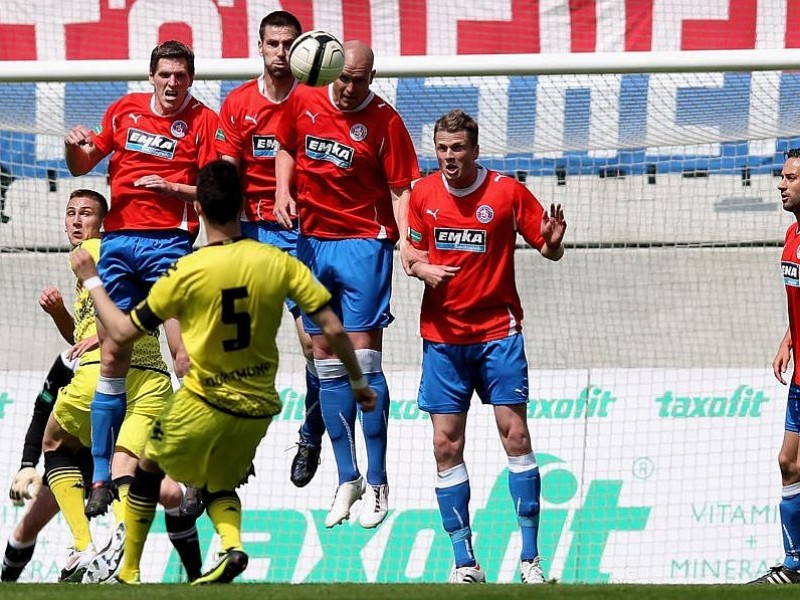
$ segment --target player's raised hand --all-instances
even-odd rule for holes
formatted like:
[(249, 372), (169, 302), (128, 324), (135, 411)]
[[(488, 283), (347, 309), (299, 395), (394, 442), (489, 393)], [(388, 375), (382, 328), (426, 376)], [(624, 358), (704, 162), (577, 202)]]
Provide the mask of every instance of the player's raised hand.
[(367, 385), (366, 387), (358, 389), (353, 388), (352, 390), (353, 396), (363, 412), (371, 412), (376, 406), (377, 394), (373, 388)]
[(40, 295), (39, 302), (40, 307), (48, 314), (53, 315), (61, 312), (65, 310), (62, 294), (58, 289), (52, 286), (49, 286), (44, 289)]
[(297, 217), (296, 208), (296, 202), (290, 193), (283, 191), (277, 190), (273, 212), (277, 222), (289, 231), (293, 228), (293, 219)]
[(564, 213), (561, 204), (551, 204), (550, 211), (544, 210), (541, 225), (541, 234), (544, 239), (546, 244), (551, 248), (559, 248), (563, 239), (567, 224), (564, 217)]
[(65, 135), (64, 142), (65, 146), (77, 146), (92, 145), (91, 138), (91, 133), (89, 129), (82, 125), (75, 126)]
[(434, 289), (443, 283), (455, 276), (461, 268), (460, 266), (437, 265), (424, 262), (415, 262), (411, 268), (411, 274), (420, 279), (428, 286)]
[(83, 282), (92, 277), (97, 276), (97, 270), (93, 259), (89, 252), (82, 248), (78, 248), (70, 254), (70, 262), (73, 270), (80, 281)]

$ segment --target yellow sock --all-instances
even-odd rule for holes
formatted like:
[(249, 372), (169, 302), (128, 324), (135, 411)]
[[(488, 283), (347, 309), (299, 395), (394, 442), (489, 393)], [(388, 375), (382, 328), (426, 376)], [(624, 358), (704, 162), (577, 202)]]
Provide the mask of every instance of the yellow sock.
[(239, 498), (235, 496), (226, 496), (220, 498), (214, 499), (207, 507), (208, 514), (214, 525), (216, 531), (220, 537), (222, 549), (227, 550), (231, 548), (242, 549), (241, 536), (241, 504)]
[(47, 475), (50, 488), (73, 535), (75, 550), (80, 551), (85, 550), (92, 542), (88, 519), (84, 513), (84, 496), (83, 477), (81, 471), (77, 466), (70, 465), (53, 468)]
[(125, 546), (122, 563), (119, 575), (120, 579), (127, 582), (137, 581), (139, 577), (139, 567), (144, 545), (156, 511), (156, 500), (151, 498), (143, 498), (130, 494), (126, 494), (124, 517), (126, 532)]
[(117, 523), (124, 522), (125, 508), (125, 503), (130, 487), (130, 483), (123, 483), (117, 488), (119, 500), (114, 500), (112, 507)]

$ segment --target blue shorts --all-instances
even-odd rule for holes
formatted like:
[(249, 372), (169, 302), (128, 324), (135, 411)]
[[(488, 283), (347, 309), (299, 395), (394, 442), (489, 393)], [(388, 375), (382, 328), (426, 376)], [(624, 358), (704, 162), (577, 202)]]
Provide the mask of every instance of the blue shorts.
[(483, 404), (512, 405), (528, 403), (528, 366), (525, 354), (523, 335), (517, 334), (498, 340), (482, 343), (459, 345), (423, 341), (422, 373), (417, 404), (422, 411), (435, 414), (450, 414), (467, 413), (473, 393), (477, 393)]
[[(242, 235), (246, 237), (257, 241), (275, 246), (293, 256), (297, 256), (296, 248), (298, 231), (296, 221), (292, 230), (287, 230), (276, 222), (266, 221), (242, 221), (240, 224)], [(296, 320), (300, 315), (299, 309), (294, 301), (288, 298), (285, 302), (287, 308)]]
[(242, 235), (246, 237), (263, 243), (267, 243), (275, 246), (295, 257), (297, 256), (296, 249), (298, 231), (296, 221), (292, 230), (287, 230), (282, 226), (275, 222), (267, 221), (240, 221)]
[(785, 431), (800, 433), (800, 387), (791, 381), (787, 401), (785, 424)]
[(121, 310), (127, 311), (133, 308), (145, 298), (151, 286), (174, 262), (192, 251), (192, 243), (189, 232), (167, 231), (125, 231), (104, 233), (101, 242), (99, 261), (97, 267), (99, 275), (110, 297)]
[[(393, 243), (387, 240), (365, 239), (325, 240), (298, 235), (297, 256), (332, 294), (330, 306), (341, 320), (347, 332), (370, 331), (387, 327), (393, 320), (390, 310), (393, 256)], [(321, 330), (311, 319), (304, 315), (303, 320), (306, 332), (310, 334), (320, 334)]]

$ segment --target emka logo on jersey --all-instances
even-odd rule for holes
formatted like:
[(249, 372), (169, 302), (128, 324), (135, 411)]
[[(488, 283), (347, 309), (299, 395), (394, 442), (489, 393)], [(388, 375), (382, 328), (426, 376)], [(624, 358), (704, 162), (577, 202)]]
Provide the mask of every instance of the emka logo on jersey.
[(312, 159), (328, 161), (341, 168), (348, 168), (352, 165), (352, 161), (354, 156), (354, 148), (345, 145), (333, 140), (307, 135), (305, 139), (305, 151), (307, 156)]
[(800, 287), (800, 277), (798, 272), (799, 266), (794, 263), (786, 261), (781, 261), (784, 281), (785, 285), (796, 287)]
[(486, 230), (466, 229), (436, 228), (434, 229), (435, 247), (442, 250), (458, 250), (472, 252), (486, 252)]
[(125, 149), (145, 153), (163, 158), (172, 159), (174, 156), (178, 141), (163, 135), (148, 133), (131, 127), (128, 131)]
[(274, 135), (254, 135), (252, 138), (252, 149), (254, 158), (274, 158), (277, 152), (278, 146)]

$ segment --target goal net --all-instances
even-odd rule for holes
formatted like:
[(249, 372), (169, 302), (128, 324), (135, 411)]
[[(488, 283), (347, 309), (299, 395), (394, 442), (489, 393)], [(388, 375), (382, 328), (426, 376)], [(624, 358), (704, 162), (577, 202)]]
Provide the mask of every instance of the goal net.
[[(793, 217), (782, 210), (777, 187), (785, 150), (800, 145), (800, 76), (781, 64), (764, 68), (776, 55), (754, 52), (750, 70), (697, 63), (690, 69), (677, 52), (672, 67), (641, 62), (632, 68), (622, 56), (594, 74), (565, 55), (561, 75), (555, 57), (526, 55), (530, 65), (488, 60), (462, 57), (427, 61), (427, 75), (417, 57), (379, 57), (374, 90), (398, 109), (412, 135), (423, 171), (436, 170), (431, 131), (437, 117), (461, 107), (479, 120), (481, 164), (524, 182), (543, 204), (562, 203), (568, 223), (565, 257), (551, 264), (520, 242), (516, 262), (530, 372), (529, 426), (543, 479), (539, 547), (547, 574), (564, 582), (743, 582), (782, 558), (779, 515), (780, 481), (775, 456), (782, 432), (786, 390), (772, 379), (770, 364), (788, 322), (779, 260), (784, 234)], [(304, 364), (288, 314), (280, 330), (281, 367), (277, 385), (284, 403), (258, 453), (255, 478), (242, 489), (244, 543), (252, 561), (243, 580), (283, 582), (444, 582), (452, 565), (452, 552), (436, 506), (430, 420), (415, 407), (422, 345), (418, 332), (421, 283), (404, 275), (395, 267), (392, 312), (396, 318), (385, 334), (384, 365), (392, 396), (389, 429), (390, 516), (377, 530), (358, 526), (359, 502), (350, 521), (329, 531), (323, 524), (338, 481), (332, 451), (325, 439), (319, 473), (306, 489), (289, 483), (289, 467), (303, 414)], [(0, 485), (7, 485), (16, 471), (33, 401), (53, 360), (66, 345), (36, 301), (44, 286), (57, 285), (70, 303), (75, 285), (68, 264), (62, 213), (70, 190), (81, 186), (108, 194), (105, 160), (90, 175), (72, 179), (63, 162), (63, 135), (73, 124), (98, 125), (106, 106), (125, 92), (148, 89), (145, 61), (138, 77), (126, 62), (124, 77), (114, 81), (72, 61), (75, 70), (33, 81), (0, 65), (0, 259), (2, 266), (0, 373)], [(491, 582), (516, 582), (521, 543), (507, 485), (506, 461), (489, 408), (475, 401), (468, 422), (466, 458), (472, 489), (471, 509), (476, 555)], [(228, 57), (247, 58), (260, 15), (278, 6), (250, 7), (259, 18), (231, 20), (239, 3), (216, 2), (221, 29), (190, 27), (182, 16), (136, 13), (129, 23), (150, 25), (143, 36), (128, 27), (130, 53), (122, 55), (117, 40), (100, 38), (77, 59), (146, 58), (161, 33), (193, 42), (198, 54), (238, 30), (248, 47), (231, 46)], [(40, 544), (22, 581), (54, 581), (65, 560), (71, 536), (63, 521), (55, 520), (39, 535), (52, 543)], [(144, 553), (143, 578), (149, 581), (179, 581), (181, 564), (158, 517)], [(204, 74), (199, 60), (195, 94), (216, 109), (231, 89), (260, 71), (259, 58), (251, 58), (243, 72), (225, 75), (215, 62)], [(372, 13), (372, 39), (390, 39), (387, 54), (414, 53), (408, 12), (399, 34)], [(30, 32), (0, 9), (0, 33), (18, 33), (18, 53), (29, 47)], [(197, 521), (207, 566), (218, 548), (209, 519)], [(64, 26), (68, 48), (79, 32), (100, 33), (77, 13)], [(342, 34), (342, 21), (321, 10), (302, 20)], [(24, 512), (7, 506), (0, 513), (0, 536), (7, 538)], [(500, 51), (539, 51), (550, 40), (542, 27), (537, 48), (501, 40)], [(103, 544), (114, 524), (110, 519), (92, 522), (96, 545)], [(457, 47), (428, 43), (428, 53), (466, 52), (461, 31)], [(129, 14), (153, 2), (96, 3), (107, 13), (120, 3)], [(710, 24), (705, 48), (729, 48)], [(346, 37), (355, 37), (354, 18), (345, 11)], [(355, 439), (362, 471), (366, 464), (360, 431)], [(0, 59), (38, 58), (15, 55), (6, 47)], [(701, 39), (701, 29), (691, 29), (683, 39)], [(36, 26), (36, 40), (45, 35), (43, 22)]]

